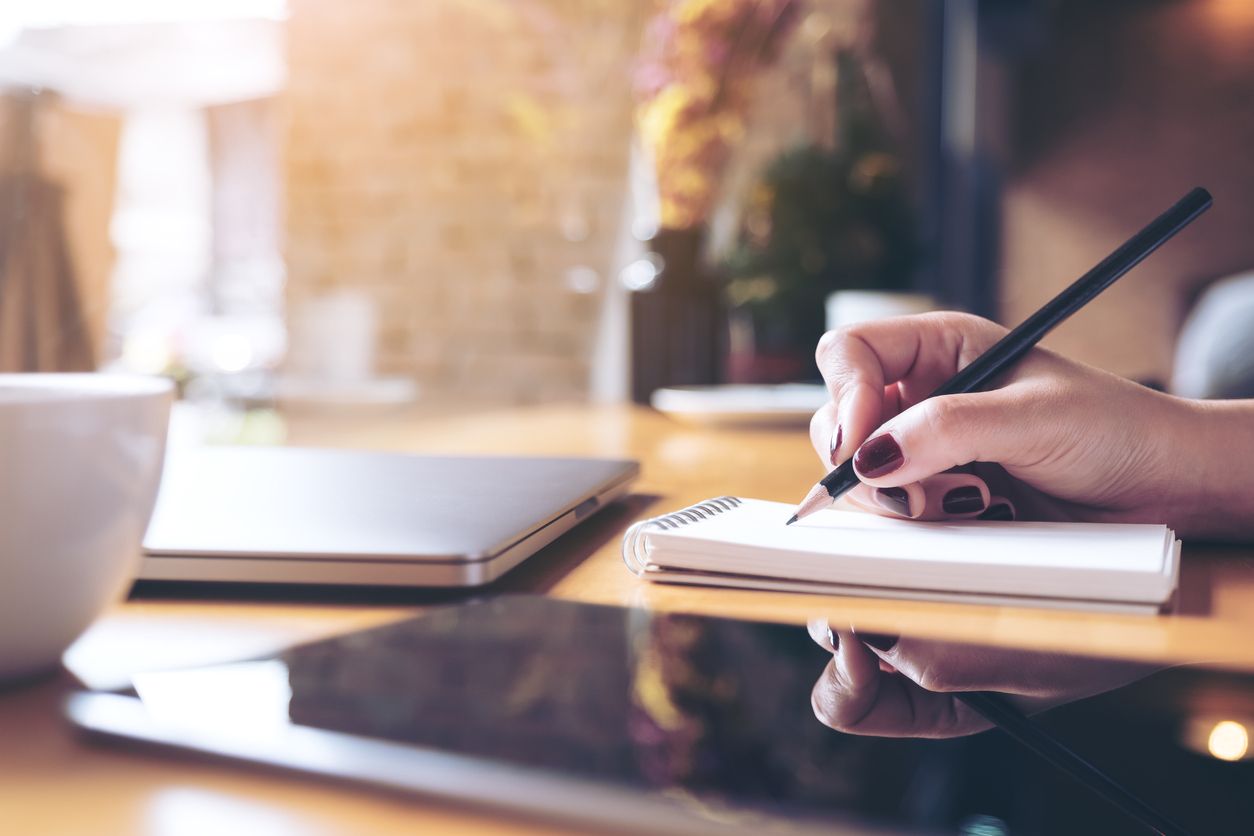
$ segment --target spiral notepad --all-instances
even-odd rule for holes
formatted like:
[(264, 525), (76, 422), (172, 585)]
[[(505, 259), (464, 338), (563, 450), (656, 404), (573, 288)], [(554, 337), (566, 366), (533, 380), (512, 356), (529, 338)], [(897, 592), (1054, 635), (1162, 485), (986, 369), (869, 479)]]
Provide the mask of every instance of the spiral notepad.
[(1024, 604), (1138, 612), (1158, 612), (1170, 603), (1177, 585), (1180, 544), (1166, 525), (972, 521), (925, 523), (836, 510), (821, 511), (794, 525), (784, 526), (793, 506), (761, 500), (724, 496), (634, 524), (623, 539), (623, 558), (631, 570), (649, 581), (866, 596)]

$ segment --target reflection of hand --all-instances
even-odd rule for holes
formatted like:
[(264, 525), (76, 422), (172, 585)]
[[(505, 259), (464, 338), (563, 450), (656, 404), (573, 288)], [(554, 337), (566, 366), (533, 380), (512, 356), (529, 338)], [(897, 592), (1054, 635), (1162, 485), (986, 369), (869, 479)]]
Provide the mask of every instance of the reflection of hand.
[(819, 721), (844, 733), (890, 737), (946, 738), (967, 735), (987, 729), (992, 725), (953, 694), (960, 692), (993, 691), (1008, 694), (1015, 705), (1028, 714), (1113, 689), (1150, 674), (1157, 668), (1142, 664), (1042, 653), (829, 630), (826, 621), (816, 620), (807, 624), (811, 637), (834, 655), (812, 690), (812, 707)]
[[(851, 457), (863, 483), (848, 494), (849, 502), (878, 513), (924, 519), (989, 516), (1071, 520), (1167, 522), (1184, 535), (1250, 535), (1249, 508), (1254, 506), (1254, 483), (1230, 463), (1254, 457), (1254, 436), (1249, 431), (1254, 402), (1209, 403), (1172, 397), (1040, 349), (1033, 349), (990, 391), (928, 398), (931, 392), (1005, 335), (1004, 327), (966, 314), (939, 313), (862, 323), (823, 335), (816, 357), (832, 399), (811, 420), (811, 440), (828, 468)], [(953, 468), (973, 464), (973, 472), (953, 472)]]

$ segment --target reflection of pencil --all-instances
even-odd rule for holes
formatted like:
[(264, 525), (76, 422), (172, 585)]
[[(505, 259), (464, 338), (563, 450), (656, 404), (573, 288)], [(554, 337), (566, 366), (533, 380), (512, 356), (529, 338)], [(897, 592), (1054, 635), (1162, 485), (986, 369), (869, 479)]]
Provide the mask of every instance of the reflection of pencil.
[[(1029, 317), (929, 396), (929, 398), (984, 390), (1015, 364), (1051, 330), (1089, 302), (1211, 206), (1212, 196), (1201, 187), (1193, 189), (1179, 201)], [(791, 524), (829, 505), (860, 482), (851, 457), (833, 470), (811, 489), (787, 524)]]
[(1186, 830), (1157, 811), (1137, 796), (1033, 723), (1000, 695), (986, 692), (959, 692), (956, 697), (1019, 743), (1092, 790), (1141, 823), (1160, 834), (1188, 834)]

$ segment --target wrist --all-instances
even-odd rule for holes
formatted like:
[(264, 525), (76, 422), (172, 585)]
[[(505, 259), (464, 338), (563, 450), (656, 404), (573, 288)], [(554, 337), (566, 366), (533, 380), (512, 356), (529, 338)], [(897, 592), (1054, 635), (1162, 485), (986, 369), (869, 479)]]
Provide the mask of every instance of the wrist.
[(1207, 538), (1245, 540), (1254, 539), (1254, 401), (1212, 401), (1173, 399), (1175, 408), (1175, 429), (1168, 436), (1176, 452), (1169, 476), (1173, 483), (1165, 494), (1174, 498), (1171, 519), (1182, 535)]

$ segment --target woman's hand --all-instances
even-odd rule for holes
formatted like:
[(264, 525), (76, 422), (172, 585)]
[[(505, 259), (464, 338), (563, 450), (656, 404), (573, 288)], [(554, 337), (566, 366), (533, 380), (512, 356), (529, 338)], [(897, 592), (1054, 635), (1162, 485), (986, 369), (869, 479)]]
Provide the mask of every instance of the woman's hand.
[(1002, 326), (968, 314), (936, 313), (864, 323), (824, 334), (815, 356), (832, 398), (811, 421), (811, 441), (829, 470), (851, 456), (863, 483), (847, 495), (850, 503), (877, 513), (921, 519), (982, 517), (1168, 523), (1185, 535), (1250, 535), (1254, 498), (1254, 402), (1198, 402), (1172, 397), (1038, 348), (1031, 351), (990, 391), (926, 399), (928, 395), (1006, 334)]
[(1008, 695), (1023, 712), (1032, 713), (1128, 684), (1157, 670), (1162, 666), (968, 645), (830, 630), (826, 621), (816, 619), (806, 625), (813, 640), (834, 655), (813, 687), (811, 702), (816, 717), (827, 726), (845, 733), (889, 737), (945, 738), (972, 734), (991, 727), (991, 723), (954, 696), (956, 692), (993, 691)]

